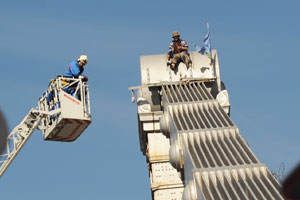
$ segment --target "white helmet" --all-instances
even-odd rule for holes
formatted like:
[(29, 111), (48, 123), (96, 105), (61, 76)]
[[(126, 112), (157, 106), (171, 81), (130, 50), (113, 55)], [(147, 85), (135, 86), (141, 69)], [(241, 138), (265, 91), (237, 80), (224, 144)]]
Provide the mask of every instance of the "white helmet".
[(77, 60), (77, 61), (81, 61), (84, 65), (88, 63), (88, 59), (87, 55), (81, 55)]

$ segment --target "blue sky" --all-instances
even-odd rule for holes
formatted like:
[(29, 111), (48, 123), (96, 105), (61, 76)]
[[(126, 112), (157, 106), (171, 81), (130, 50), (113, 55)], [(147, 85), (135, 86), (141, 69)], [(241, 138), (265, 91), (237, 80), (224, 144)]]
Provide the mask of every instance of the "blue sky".
[(37, 101), (47, 87), (50, 79), (66, 72), (67, 65), (81, 54), (87, 54), (90, 58), (84, 74), (89, 76), (93, 122), (83, 135), (74, 143), (43, 142), (41, 131), (36, 131), (21, 151), (0, 181), (1, 199), (70, 199), (74, 200), (89, 199), (151, 199), (149, 179), (145, 158), (139, 150), (139, 144), (136, 111), (136, 105), (131, 103), (128, 87), (140, 85), (139, 55), (167, 53), (172, 31), (178, 30), (193, 50), (193, 43), (201, 44), (206, 31), (206, 22), (210, 22), (212, 47), (217, 50), (221, 69), (221, 77), (229, 92), (231, 104), (231, 117), (260, 161), (266, 164), (270, 170), (278, 172), (281, 161), (289, 172), (300, 160), (299, 108), (299, 49), (300, 39), (299, 10), (300, 2), (296, 0), (280, 1), (194, 1), (163, 0), (141, 1), (136, 0), (122, 1), (113, 0), (107, 1), (55, 1), (2, 1), (0, 8), (0, 20), (1, 90), (0, 106), (6, 117), (10, 130), (19, 123), (31, 108), (37, 106)]

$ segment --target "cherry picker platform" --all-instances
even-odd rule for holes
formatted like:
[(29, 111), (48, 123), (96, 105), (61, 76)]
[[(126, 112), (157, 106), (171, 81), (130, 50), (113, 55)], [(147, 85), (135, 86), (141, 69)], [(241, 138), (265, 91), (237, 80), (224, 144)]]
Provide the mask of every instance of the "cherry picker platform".
[(71, 78), (59, 76), (55, 79), (52, 79), (47, 90), (44, 93), (39, 99), (37, 108), (32, 108), (19, 125), (14, 128), (12, 132), (8, 135), (6, 148), (0, 156), (0, 178), (34, 131), (35, 129), (42, 130), (44, 140), (67, 142), (71, 142), (76, 140), (89, 125), (91, 122), (91, 112), (89, 90), (88, 83), (82, 78)]

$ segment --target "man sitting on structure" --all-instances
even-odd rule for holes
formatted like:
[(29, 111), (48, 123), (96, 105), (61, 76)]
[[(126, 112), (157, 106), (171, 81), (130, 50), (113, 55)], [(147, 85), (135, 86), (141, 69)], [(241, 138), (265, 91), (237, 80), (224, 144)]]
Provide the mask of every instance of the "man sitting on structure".
[(188, 69), (191, 65), (191, 62), (188, 51), (188, 46), (185, 40), (181, 40), (180, 37), (179, 33), (176, 31), (172, 33), (173, 41), (170, 43), (169, 47), (169, 51), (167, 57), (169, 63), (170, 59), (171, 58), (172, 58), (171, 63), (171, 67), (174, 71), (176, 65), (179, 64), (180, 61), (183, 61), (187, 67)]

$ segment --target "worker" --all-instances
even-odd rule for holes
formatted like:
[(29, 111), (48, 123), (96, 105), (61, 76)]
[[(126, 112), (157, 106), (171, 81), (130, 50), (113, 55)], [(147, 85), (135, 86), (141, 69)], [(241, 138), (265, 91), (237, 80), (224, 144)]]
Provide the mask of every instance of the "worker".
[[(85, 82), (88, 81), (88, 77), (87, 76), (83, 76), (82, 74), (84, 70), (84, 66), (88, 63), (88, 59), (87, 55), (80, 55), (78, 59), (72, 62), (68, 67), (68, 69), (66, 73), (65, 77), (74, 78), (83, 78), (81, 79)], [(72, 86), (65, 88), (65, 91), (73, 96), (75, 95), (75, 90), (77, 86), (77, 84), (73, 84)], [(79, 100), (81, 98), (80, 95), (80, 94), (77, 94)], [(77, 92), (79, 93), (79, 91)]]
[[(77, 60), (72, 62), (68, 67), (68, 69), (65, 76), (67, 77), (71, 77), (78, 78), (80, 75), (81, 77), (84, 70), (84, 66), (88, 63), (88, 59), (87, 55), (81, 55)], [(84, 81), (87, 81), (88, 79), (88, 77), (86, 76), (84, 76)]]
[[(183, 61), (187, 67), (188, 69), (191, 65), (191, 60), (189, 56), (188, 50), (188, 46), (185, 40), (182, 40), (181, 41), (179, 32), (175, 31), (172, 34), (173, 40), (170, 44), (169, 47), (169, 51), (167, 56), (168, 64), (170, 64), (172, 69), (174, 70), (175, 66), (181, 61)], [(173, 59), (170, 61), (171, 57)]]

